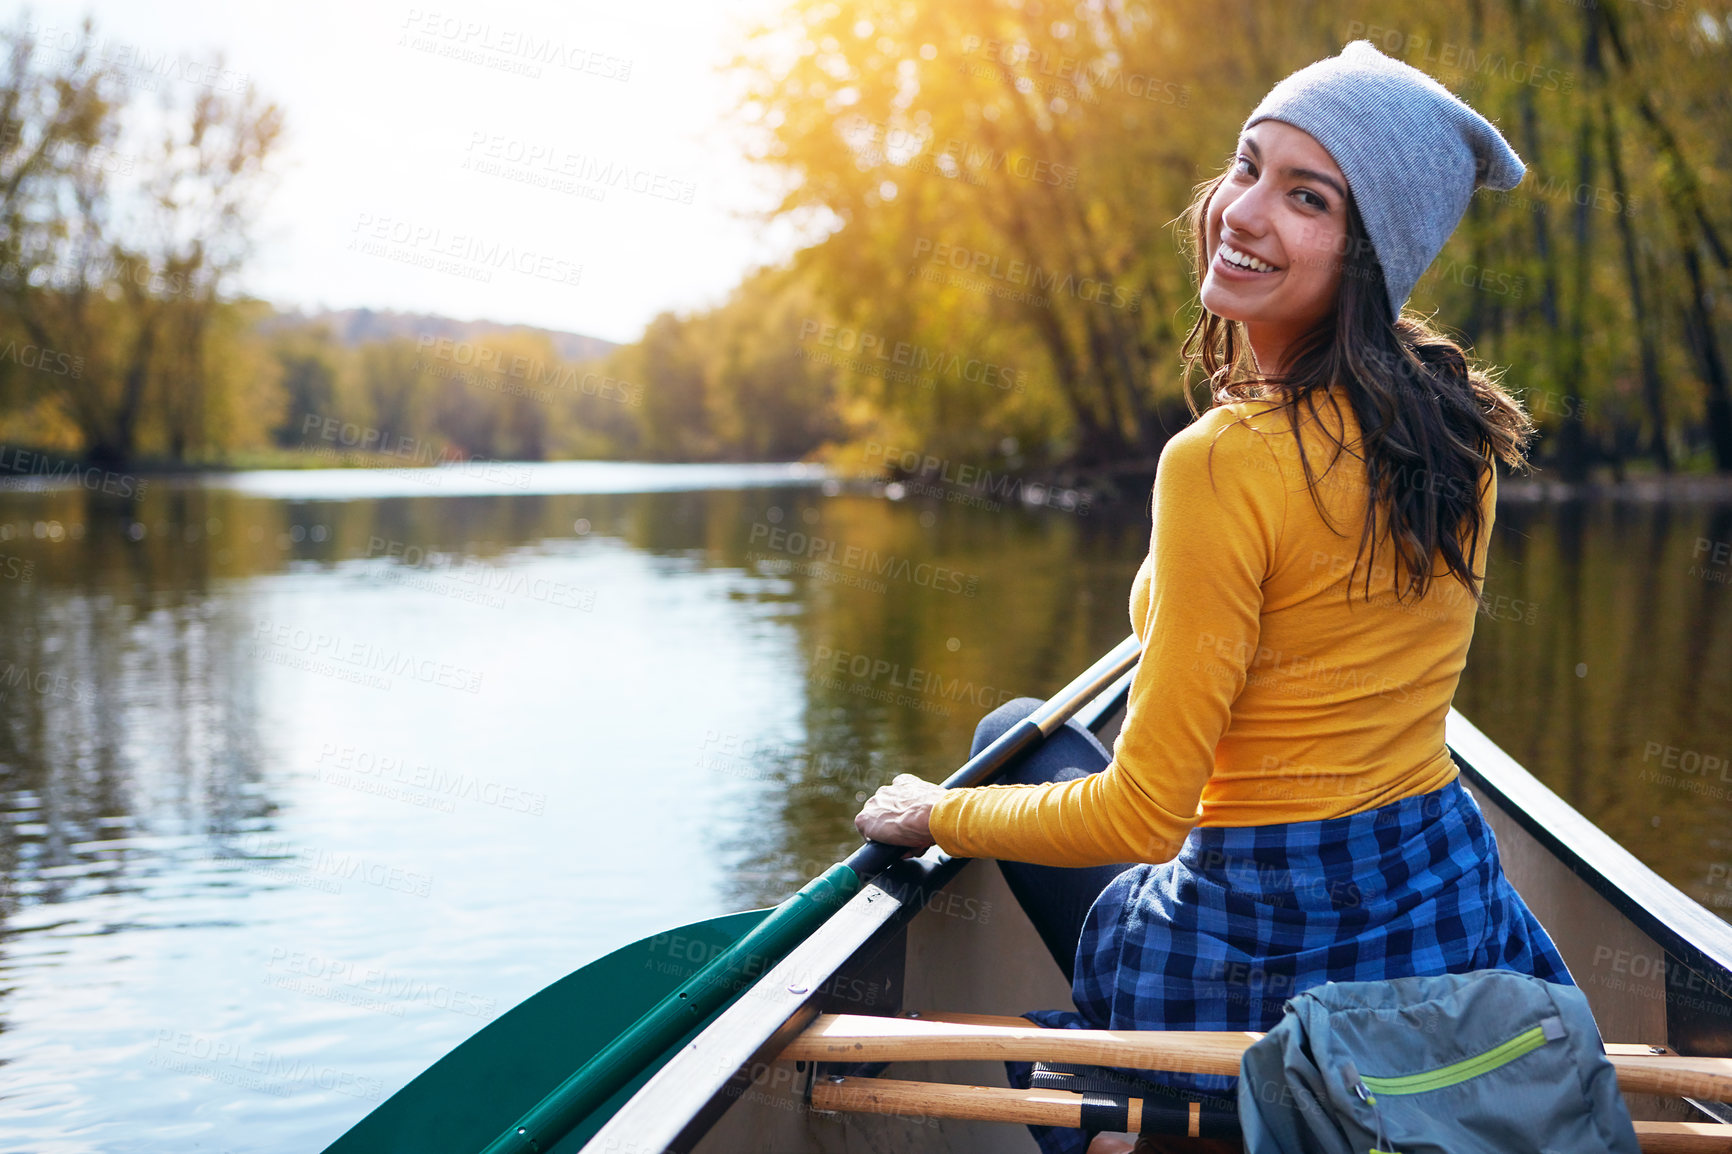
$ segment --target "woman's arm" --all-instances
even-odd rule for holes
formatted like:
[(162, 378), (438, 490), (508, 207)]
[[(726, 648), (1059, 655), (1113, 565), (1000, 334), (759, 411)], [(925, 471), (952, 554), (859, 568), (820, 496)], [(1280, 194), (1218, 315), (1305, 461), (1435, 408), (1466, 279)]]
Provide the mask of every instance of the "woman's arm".
[(1079, 779), (1044, 785), (989, 786), (930, 795), (927, 814), (901, 815), (903, 822), (927, 821), (930, 837), (950, 854), (1076, 867), (1131, 861), (1164, 861), (1175, 855), (1196, 819), (1198, 800), (1214, 766), (1214, 753), (1258, 647), (1263, 588), (1286, 517), (1288, 494), (1276, 453), (1259, 432), (1234, 422), (1238, 407), (1213, 409), (1169, 442), (1162, 452), (1154, 489), (1151, 584), (1146, 615), (1139, 630), (1144, 652), (1131, 684), (1125, 721), (1106, 769)]

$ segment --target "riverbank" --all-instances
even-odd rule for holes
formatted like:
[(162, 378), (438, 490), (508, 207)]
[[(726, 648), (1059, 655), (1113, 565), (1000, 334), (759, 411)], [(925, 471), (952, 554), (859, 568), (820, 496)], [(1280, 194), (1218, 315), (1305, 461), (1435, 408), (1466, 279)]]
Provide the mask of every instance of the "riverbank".
[[(892, 470), (888, 473), (831, 471), (841, 488), (901, 499), (939, 496), (954, 502), (973, 494), (993, 498), (993, 505), (1055, 505), (1062, 495), (1065, 509), (1147, 501), (1159, 458), (1147, 457), (1087, 469), (1066, 467), (1047, 469), (927, 473)], [(83, 484), (91, 472), (114, 478), (222, 475), (256, 471), (381, 470), (484, 465), (521, 468), (572, 462), (497, 461), (481, 458), (436, 458), (411, 463), (389, 454), (362, 451), (292, 448), (252, 450), (217, 461), (190, 461), (143, 457), (115, 470), (60, 451), (0, 445), (0, 488), (10, 480)], [(1547, 502), (1586, 499), (1646, 501), (1732, 501), (1732, 473), (1624, 471), (1622, 477), (1602, 466), (1581, 482), (1564, 481), (1541, 466), (1523, 475), (1500, 475), (1500, 500), (1512, 502)], [(598, 459), (582, 463), (629, 465), (669, 464)], [(793, 465), (797, 462), (754, 462), (750, 465)]]

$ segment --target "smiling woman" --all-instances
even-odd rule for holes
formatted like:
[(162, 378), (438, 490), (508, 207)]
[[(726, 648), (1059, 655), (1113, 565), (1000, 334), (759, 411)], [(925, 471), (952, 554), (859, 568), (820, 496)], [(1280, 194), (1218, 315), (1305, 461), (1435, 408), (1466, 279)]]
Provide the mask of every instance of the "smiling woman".
[[(1335, 60), (1354, 60), (1368, 77), (1367, 94), (1403, 67), (1424, 82), (1417, 90), (1438, 109), (1392, 104), (1388, 124), (1371, 133), (1356, 128), (1306, 86), (1306, 69), (1276, 87), (1248, 120), (1227, 171), (1200, 185), (1185, 215), (1203, 308), (1182, 350), (1189, 368), (1201, 370), (1217, 403), (1272, 400), (1287, 413), (1307, 486), (1315, 501), (1318, 483), (1298, 432), (1301, 405), (1314, 415), (1316, 398), (1326, 398), (1334, 418), (1327, 436), (1333, 450), (1361, 457), (1374, 501), (1365, 507), (1359, 554), (1384, 531), (1396, 547), (1397, 594), (1426, 595), (1437, 555), (1463, 590), (1472, 591), (1472, 545), (1482, 527), (1480, 491), (1496, 474), (1483, 468), (1492, 453), (1510, 467), (1521, 467), (1534, 425), (1520, 405), (1489, 376), (1471, 365), (1458, 344), (1403, 308), (1414, 285), (1447, 240), (1476, 187), (1513, 188), (1526, 170), (1492, 125), (1422, 74), (1358, 41)], [(1351, 451), (1340, 403), (1345, 400), (1360, 443)], [(1429, 132), (1410, 126), (1431, 115)], [(1334, 155), (1354, 171), (1351, 182)]]
[(1335, 311), (1348, 226), (1346, 179), (1328, 152), (1310, 134), (1279, 120), (1265, 120), (1245, 129), (1227, 174), (1205, 186), (1206, 194), (1199, 198), (1206, 228), (1201, 296), (1204, 307), (1215, 316), (1245, 322), (1257, 363), (1277, 370), (1291, 345)]
[[(869, 838), (999, 860), (1008, 883), (1072, 985), (1077, 1011), (1031, 1011), (1043, 1026), (1124, 1029), (1269, 1030), (1291, 996), (1321, 983), (1508, 968), (1560, 983), (1573, 982), (1551, 939), (1504, 877), (1494, 840), (1445, 745), (1444, 726), (1474, 630), (1496, 502), (1495, 458), (1520, 466), (1531, 425), (1521, 407), (1447, 339), (1401, 308), (1481, 187), (1512, 188), (1525, 169), (1495, 127), (1427, 76), (1359, 41), (1277, 84), (1247, 121), (1228, 169), (1200, 186), (1186, 216), (1203, 308), (1183, 353), (1206, 377), (1214, 406), (1165, 446), (1154, 486), (1151, 549), (1130, 591), (1130, 618), (1143, 647), (1113, 751), (1080, 730), (1051, 741), (1000, 785), (944, 791), (905, 774), (869, 801), (856, 823)], [(1024, 697), (990, 713), (975, 736), (978, 751), (1040, 704)], [(1149, 1092), (1229, 1093), (1232, 1079), (1164, 1074)], [(1083, 1130), (1035, 1129), (1044, 1151), (1078, 1154), (1089, 1142)], [(1011, 1062), (1012, 1083), (1027, 1087), (1043, 1074)], [(1336, 519), (1361, 527), (1356, 551)]]

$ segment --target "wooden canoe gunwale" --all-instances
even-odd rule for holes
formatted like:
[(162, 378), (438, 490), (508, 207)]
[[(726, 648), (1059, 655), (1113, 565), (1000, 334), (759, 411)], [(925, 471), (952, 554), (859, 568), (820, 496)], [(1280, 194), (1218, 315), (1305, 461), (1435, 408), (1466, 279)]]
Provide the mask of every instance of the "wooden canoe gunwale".
[(1721, 994), (1732, 998), (1732, 927), (1659, 875), (1537, 779), (1453, 708), (1447, 719), (1448, 746), (1463, 775), (1482, 790), (1549, 851), (1682, 964), (1702, 972)]
[[(892, 944), (895, 935), (969, 860), (951, 858), (935, 848), (923, 856), (898, 863), (863, 890), (732, 1005), (707, 1030), (671, 1060), (583, 1147), (585, 1154), (689, 1151), (752, 1081), (754, 1071), (773, 1061), (787, 1042), (827, 1008), (846, 1003), (824, 987), (855, 958)], [(900, 1007), (900, 981), (877, 1007), (894, 1014)]]
[[(1649, 941), (1665, 967), (1659, 976), (1664, 992), (1664, 1043), (1682, 1054), (1732, 1058), (1732, 927), (1654, 871), (1547, 787), (1453, 708), (1446, 721), (1446, 741), (1467, 785), (1505, 819)], [(1585, 971), (1580, 956), (1570, 961), (1573, 977), (1595, 998), (1612, 976), (1599, 971), (1601, 949), (1596, 948)], [(1732, 1123), (1732, 1104), (1685, 1099), (1695, 1110), (1718, 1121)], [(1543, 923), (1556, 932), (1533, 893), (1523, 893)], [(1507, 851), (1500, 834), (1500, 852)]]
[[(886, 996), (871, 1012), (897, 1013), (901, 1008), (901, 946), (908, 922), (969, 863), (934, 848), (921, 857), (904, 860), (881, 875), (760, 980), (699, 1037), (673, 1058), (582, 1148), (585, 1154), (691, 1151), (783, 1047), (822, 1012), (849, 1006), (828, 986), (838, 974), (879, 972)], [(1732, 927), (1655, 873), (1551, 791), (1452, 708), (1447, 720), (1447, 743), (1466, 781), (1664, 951), (1668, 962), (1697, 975), (1732, 1009)], [(1704, 1032), (1673, 1016), (1668, 994), (1667, 1043), (1686, 1053), (1732, 1057), (1732, 1033), (1725, 1028)], [(1075, 716), (1109, 745), (1121, 715), (1131, 676), (1128, 672)], [(1705, 1115), (1732, 1122), (1732, 1110), (1719, 1103), (1694, 1103)]]

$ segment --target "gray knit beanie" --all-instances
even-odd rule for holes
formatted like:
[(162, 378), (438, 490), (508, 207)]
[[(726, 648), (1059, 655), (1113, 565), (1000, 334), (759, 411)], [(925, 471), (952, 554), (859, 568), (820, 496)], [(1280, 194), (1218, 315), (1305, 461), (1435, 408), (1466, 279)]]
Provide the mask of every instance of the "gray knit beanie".
[(1398, 317), (1412, 290), (1459, 223), (1477, 186), (1510, 190), (1522, 180), (1526, 167), (1494, 125), (1424, 72), (1380, 52), (1368, 39), (1349, 42), (1339, 55), (1310, 64), (1279, 82), (1253, 111), (1244, 128), (1268, 118), (1286, 122), (1310, 134), (1330, 153), (1346, 179), (1384, 274), (1393, 315)]

